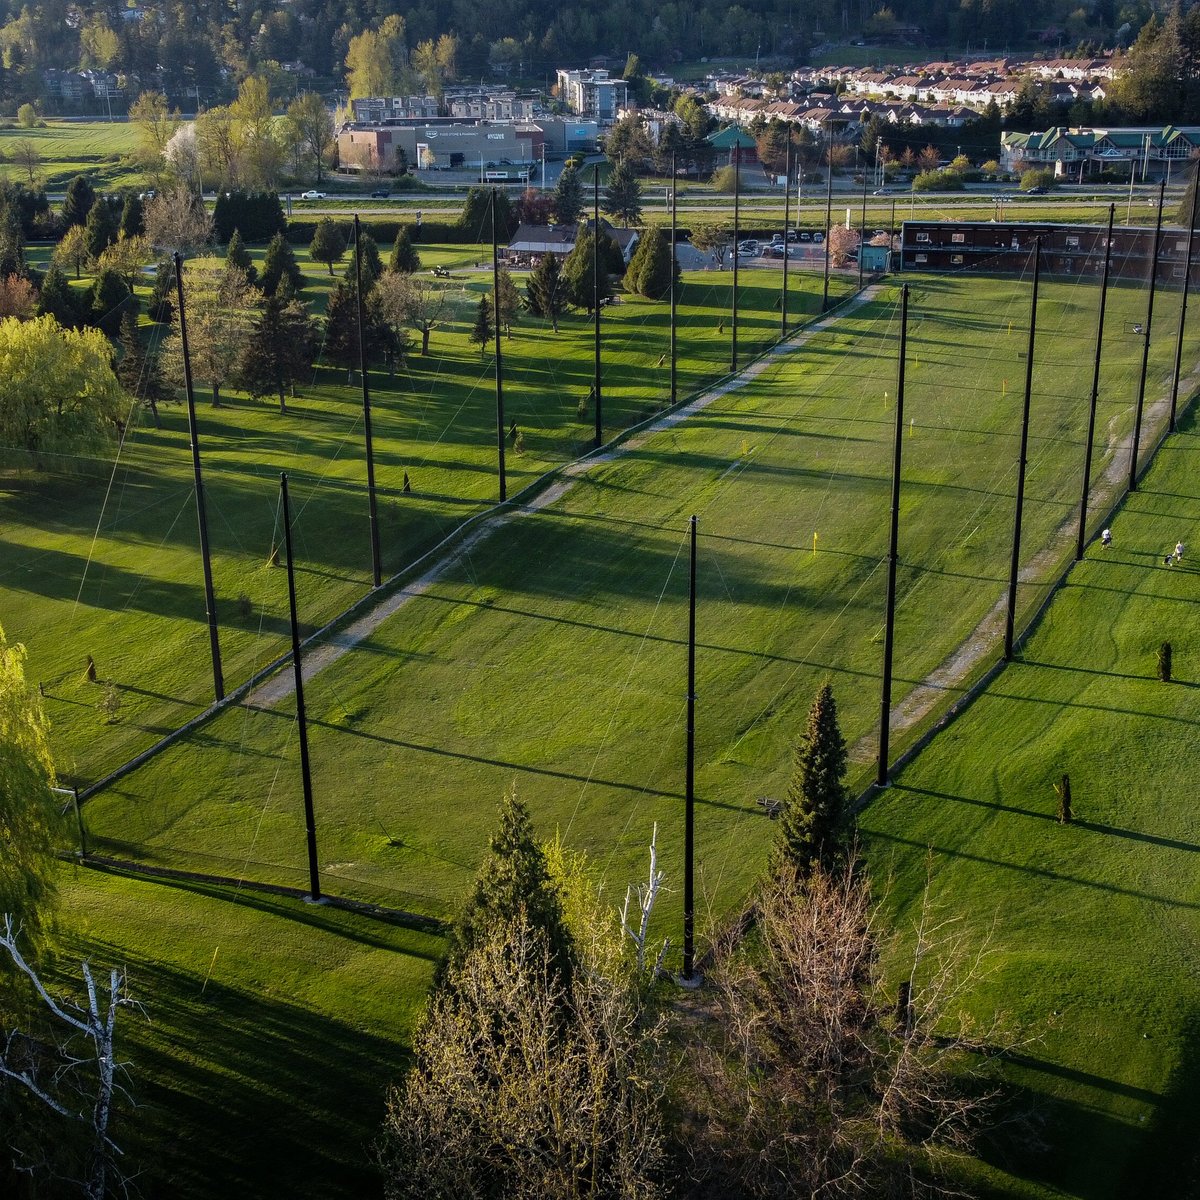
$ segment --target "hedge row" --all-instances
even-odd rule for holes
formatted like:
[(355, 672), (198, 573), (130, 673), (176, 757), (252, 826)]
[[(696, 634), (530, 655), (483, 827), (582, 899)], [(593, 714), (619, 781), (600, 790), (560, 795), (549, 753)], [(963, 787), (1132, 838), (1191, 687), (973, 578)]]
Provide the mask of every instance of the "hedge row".
[[(415, 222), (390, 219), (361, 218), (361, 224), (379, 246), (392, 245), (401, 227), (407, 228), (412, 243), (475, 244), (474, 232), (455, 223), (431, 221), (423, 221), (419, 226)], [(288, 220), (285, 232), (286, 239), (293, 245), (308, 246), (311, 242), (319, 220), (307, 218)], [(349, 243), (353, 232), (353, 220), (348, 218), (335, 218), (334, 223)]]

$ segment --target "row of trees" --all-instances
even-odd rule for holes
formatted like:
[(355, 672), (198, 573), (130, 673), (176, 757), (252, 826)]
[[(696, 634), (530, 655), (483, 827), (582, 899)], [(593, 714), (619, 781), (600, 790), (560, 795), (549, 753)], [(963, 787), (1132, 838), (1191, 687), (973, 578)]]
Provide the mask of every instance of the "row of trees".
[(649, 945), (654, 903), (666, 883), (652, 839), (650, 875), (617, 912), (609, 908), (584, 856), (537, 843), (528, 809), (511, 793), (502, 804), (499, 829), (451, 938), (416, 1039), (413, 1066), (391, 1093), (380, 1152), (389, 1200), (504, 1197), (907, 1196), (953, 1191), (943, 1169), (966, 1147), (990, 1096), (977, 1082), (971, 1054), (992, 1031), (970, 1029), (956, 1011), (971, 973), (927, 906), (910, 938), (910, 968), (898, 985), (880, 969), (884, 942), (865, 870), (854, 853), (852, 817), (844, 784), (846, 755), (832, 694), (827, 685), (813, 702), (767, 875), (754, 895), (752, 938), (742, 921), (714, 941), (703, 1002), (688, 1005), (660, 976), (662, 957)]

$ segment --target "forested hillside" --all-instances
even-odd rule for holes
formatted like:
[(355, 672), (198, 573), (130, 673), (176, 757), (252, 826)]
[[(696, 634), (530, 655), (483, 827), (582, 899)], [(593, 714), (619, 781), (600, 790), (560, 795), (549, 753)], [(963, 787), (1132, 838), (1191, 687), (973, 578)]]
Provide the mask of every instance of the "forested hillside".
[[(207, 0), (127, 6), (117, 1), (0, 0), (0, 103), (8, 107), (46, 94), (46, 69), (94, 69), (116, 74), (126, 95), (154, 86), (182, 104), (188, 95), (205, 102), (229, 97), (248, 73), (266, 74), (284, 98), (309, 73), (340, 86), (350, 64), (389, 61), (396, 84), (507, 75), (540, 81), (557, 66), (576, 64), (592, 56), (637, 53), (648, 66), (667, 67), (680, 59), (735, 55), (801, 57), (818, 41), (856, 35), (909, 37), (918, 56), (921, 44), (987, 46), (998, 52), (1048, 36), (1051, 44), (1091, 39), (1111, 45), (1119, 34), (1130, 40), (1152, 14), (1151, 5), (1103, 0), (1082, 8), (1067, 0), (968, 0), (949, 6), (937, 0), (892, 0), (891, 5), (837, 0), (746, 0), (732, 5), (723, 0), (577, 0), (569, 6), (545, 0), (522, 0), (501, 6), (477, 0), (425, 0), (411, 5), (389, 0), (264, 0), (245, 4)], [(383, 49), (376, 39), (387, 22)]]

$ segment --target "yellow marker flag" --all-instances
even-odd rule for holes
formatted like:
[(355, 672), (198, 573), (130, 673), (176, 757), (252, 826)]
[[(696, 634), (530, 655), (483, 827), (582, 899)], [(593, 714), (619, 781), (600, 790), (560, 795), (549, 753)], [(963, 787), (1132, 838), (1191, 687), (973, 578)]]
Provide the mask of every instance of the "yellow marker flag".
[(910, 436), (912, 436), (915, 428), (914, 423), (914, 419), (910, 417)]
[(889, 392), (885, 390), (884, 395), (884, 406), (887, 407), (889, 400)]
[(814, 531), (813, 538), (813, 548), (812, 552), (815, 557), (817, 550), (818, 535), (817, 531)]
[(1002, 379), (1002, 396), (1005, 396), (1007, 393), (1007, 379)]

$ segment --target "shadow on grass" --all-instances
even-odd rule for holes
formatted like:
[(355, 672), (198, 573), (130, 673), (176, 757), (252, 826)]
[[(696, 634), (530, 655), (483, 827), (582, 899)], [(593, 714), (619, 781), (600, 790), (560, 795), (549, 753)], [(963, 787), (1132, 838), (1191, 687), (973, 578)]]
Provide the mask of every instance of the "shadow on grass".
[(71, 946), (71, 954), (125, 964), (130, 994), (144, 1006), (146, 1019), (127, 1014), (119, 1033), (122, 1056), (127, 1060), (136, 1111), (120, 1113), (112, 1131), (135, 1172), (141, 1195), (207, 1200), (216, 1195), (252, 1198), (380, 1195), (381, 1183), (370, 1163), (370, 1147), (383, 1121), (385, 1088), (402, 1070), (405, 1050), (400, 1041), (369, 1034), (285, 1000), (226, 985), (131, 954), (123, 947), (90, 939)]
[[(984, 809), (1058, 823), (1057, 815), (1049, 812), (1042, 812), (966, 796), (897, 784), (894, 790), (963, 804)], [(1190, 852), (1200, 852), (1200, 844), (1160, 836), (1082, 819), (1076, 818), (1071, 821), (1072, 827), (1111, 836), (1115, 836), (1172, 849)]]

